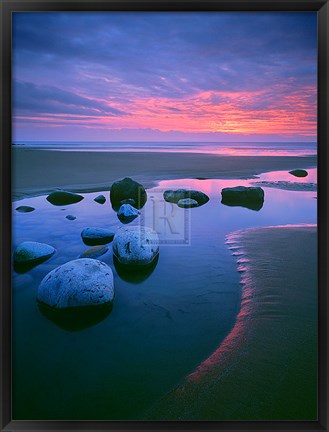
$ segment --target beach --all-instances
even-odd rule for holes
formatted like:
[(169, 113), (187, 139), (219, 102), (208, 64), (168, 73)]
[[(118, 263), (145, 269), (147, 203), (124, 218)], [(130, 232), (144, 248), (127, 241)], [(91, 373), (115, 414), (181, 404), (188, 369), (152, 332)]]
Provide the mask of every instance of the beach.
[[(14, 245), (27, 240), (49, 243), (58, 251), (50, 260), (23, 274), (14, 274), (14, 310), (18, 312), (14, 325), (14, 418), (142, 420), (314, 420), (316, 416), (316, 304), (316, 192), (311, 183), (299, 182), (287, 171), (298, 168), (308, 169), (311, 182), (317, 157), (257, 156), (224, 156), (184, 153), (55, 151), (14, 148), (13, 153), (13, 199), (36, 209), (30, 213), (14, 212)], [(209, 203), (190, 210), (190, 238), (187, 246), (162, 245), (156, 268), (142, 280), (128, 278), (114, 267), (111, 242), (107, 252), (100, 259), (114, 270), (116, 295), (113, 311), (98, 324), (73, 333), (55, 325), (36, 310), (35, 293), (42, 278), (54, 268), (78, 257), (86, 248), (81, 239), (81, 231), (89, 225), (117, 230), (121, 225), (108, 200), (108, 193), (113, 182), (128, 175), (146, 186), (149, 199), (142, 211), (144, 216), (153, 215), (151, 196), (163, 197), (163, 190), (183, 188), (197, 189), (209, 195)], [(265, 185), (265, 205), (256, 212), (242, 206), (232, 207), (221, 204), (220, 190), (225, 186), (250, 185), (266, 172), (271, 180)], [(80, 192), (85, 197), (81, 202), (68, 206), (52, 206), (45, 196), (57, 188)], [(88, 398), (81, 394), (81, 383), (88, 377)], [(108, 201), (103, 205), (97, 204), (94, 199), (101, 191)], [(49, 396), (49, 385), (61, 388)], [(72, 221), (66, 218), (67, 212), (76, 218)], [(293, 224), (285, 228), (267, 226)], [(39, 340), (47, 340), (47, 350)], [(96, 352), (98, 368), (93, 367)]]
[(316, 227), (291, 226), (253, 229), (231, 235), (227, 241), (237, 257), (242, 277), (243, 289), (241, 307), (235, 326), (218, 349), (207, 359), (175, 389), (153, 408), (149, 415), (150, 419), (173, 420), (272, 420), (315, 420), (317, 416), (317, 367), (317, 292), (315, 288), (317, 283), (317, 252)]
[(13, 197), (17, 198), (25, 196), (38, 195), (49, 192), (57, 188), (61, 188), (79, 192), (95, 191), (109, 188), (114, 181), (123, 177), (132, 177), (137, 181), (143, 180), (144, 187), (151, 187), (158, 181), (163, 179), (192, 178), (251, 178), (262, 172), (284, 170), (288, 171), (295, 168), (306, 168), (316, 166), (316, 156), (303, 157), (271, 156), (220, 156), (209, 154), (194, 153), (118, 152), (95, 152), (55, 151), (14, 148), (12, 157), (13, 181)]

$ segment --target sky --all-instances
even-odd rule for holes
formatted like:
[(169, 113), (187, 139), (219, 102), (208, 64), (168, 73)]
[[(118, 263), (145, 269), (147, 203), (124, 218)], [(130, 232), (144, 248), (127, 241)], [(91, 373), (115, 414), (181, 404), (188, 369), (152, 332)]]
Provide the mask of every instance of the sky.
[(13, 16), (13, 141), (204, 141), (243, 142), (254, 141), (285, 142), (316, 141), (317, 57), (317, 28), (315, 12), (101, 12), (50, 12), (46, 13), (16, 12)]

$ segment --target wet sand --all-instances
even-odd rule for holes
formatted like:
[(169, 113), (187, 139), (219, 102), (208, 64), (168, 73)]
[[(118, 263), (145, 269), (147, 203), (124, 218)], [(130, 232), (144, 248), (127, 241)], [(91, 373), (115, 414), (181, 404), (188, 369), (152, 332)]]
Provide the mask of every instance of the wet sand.
[(228, 240), (228, 245), (238, 260), (238, 268), (242, 276), (243, 290), (241, 307), (235, 326), (217, 350), (207, 359), (175, 389), (154, 406), (152, 410), (147, 414), (149, 419), (174, 420), (315, 420), (317, 416), (317, 271), (317, 247), (315, 226), (291, 226), (253, 229), (231, 235)]
[(12, 157), (13, 183), (13, 196), (16, 200), (19, 197), (44, 194), (58, 188), (84, 192), (108, 189), (114, 181), (125, 176), (132, 176), (135, 180), (143, 182), (144, 186), (151, 187), (159, 180), (181, 178), (251, 178), (263, 172), (282, 170), (290, 170), (296, 168), (308, 168), (316, 166), (316, 156), (305, 157), (269, 156), (225, 156), (191, 153), (113, 152), (90, 152), (56, 151), (14, 148)]

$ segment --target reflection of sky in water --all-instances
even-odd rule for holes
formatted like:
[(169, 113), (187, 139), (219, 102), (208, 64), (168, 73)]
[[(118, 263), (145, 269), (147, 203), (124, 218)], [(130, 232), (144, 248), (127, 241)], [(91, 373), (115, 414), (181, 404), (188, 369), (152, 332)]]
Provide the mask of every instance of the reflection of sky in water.
[[(29, 204), (37, 209), (31, 213), (19, 213), (14, 210), (13, 229), (13, 245), (29, 240), (49, 243), (57, 249), (56, 254), (49, 260), (27, 273), (13, 276), (14, 352), (14, 414), (28, 418), (35, 415), (47, 418), (60, 418), (75, 412), (76, 418), (90, 418), (91, 412), (98, 418), (134, 417), (173, 386), (216, 348), (232, 328), (240, 303), (240, 280), (235, 261), (225, 243), (225, 235), (241, 228), (317, 222), (315, 192), (298, 192), (264, 188), (266, 200), (260, 212), (238, 207), (231, 207), (221, 204), (221, 188), (249, 184), (248, 180), (164, 180), (155, 188), (148, 190), (149, 200), (142, 211), (145, 221), (152, 214), (150, 197), (154, 194), (162, 195), (163, 189), (188, 188), (204, 191), (211, 199), (206, 205), (189, 210), (174, 208), (180, 214), (187, 213), (190, 226), (190, 246), (161, 245), (158, 264), (151, 275), (139, 284), (120, 279), (113, 265), (111, 246), (106, 254), (99, 258), (111, 266), (114, 272), (116, 292), (114, 306), (110, 315), (98, 324), (78, 332), (67, 332), (46, 319), (39, 311), (35, 301), (37, 287), (43, 277), (55, 267), (79, 256), (88, 246), (83, 244), (80, 234), (83, 228), (90, 226), (116, 229), (121, 225), (109, 202), (109, 192), (103, 192), (108, 201), (102, 206), (92, 200), (101, 192), (84, 194), (85, 198), (79, 203), (62, 207), (56, 207), (47, 202), (44, 196), (15, 201), (13, 208)], [(290, 175), (286, 179), (282, 173), (260, 175), (261, 179), (301, 181)], [(309, 176), (302, 181), (314, 181), (315, 171), (309, 170)], [(69, 214), (76, 216), (77, 220), (71, 221), (64, 217)], [(81, 392), (82, 387), (89, 390), (87, 396)]]

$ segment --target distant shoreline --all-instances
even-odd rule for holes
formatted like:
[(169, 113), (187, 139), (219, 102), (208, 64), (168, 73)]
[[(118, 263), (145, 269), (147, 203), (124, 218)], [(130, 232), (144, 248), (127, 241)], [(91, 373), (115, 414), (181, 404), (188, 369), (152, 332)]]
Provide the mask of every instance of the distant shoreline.
[(162, 152), (164, 153), (144, 152), (48, 151), (27, 149), (22, 146), (18, 146), (12, 150), (12, 164), (13, 180), (12, 185), (13, 199), (17, 199), (27, 196), (33, 196), (45, 194), (57, 188), (61, 188), (73, 191), (87, 192), (105, 190), (109, 190), (115, 180), (128, 176), (143, 183), (145, 187), (155, 186), (159, 181), (167, 179), (200, 178), (218, 179), (223, 178), (241, 179), (254, 178), (261, 173), (299, 168), (312, 168), (317, 166), (317, 156), (223, 156), (212, 154)]

